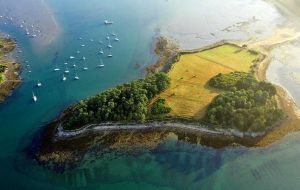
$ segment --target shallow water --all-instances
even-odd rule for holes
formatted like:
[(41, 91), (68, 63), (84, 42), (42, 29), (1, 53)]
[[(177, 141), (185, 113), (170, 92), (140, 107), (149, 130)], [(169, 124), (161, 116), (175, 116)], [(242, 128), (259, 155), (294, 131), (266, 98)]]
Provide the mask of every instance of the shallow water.
[[(265, 149), (228, 148), (222, 149), (214, 149), (188, 143), (175, 139), (167, 139), (161, 142), (154, 151), (144, 150), (134, 155), (126, 154), (116, 155), (112, 152), (100, 157), (87, 155), (82, 164), (75, 170), (60, 174), (43, 169), (25, 158), (22, 150), (41, 126), (55, 118), (62, 109), (77, 101), (120, 83), (143, 77), (143, 68), (157, 59), (152, 52), (153, 38), (161, 34), (176, 38), (181, 47), (189, 49), (210, 44), (223, 39), (247, 39), (253, 35), (259, 39), (269, 35), (274, 28), (286, 21), (275, 8), (260, 0), (230, 0), (225, 3), (221, 0), (208, 1), (186, 0), (183, 4), (181, 0), (169, 1), (156, 0), (152, 1), (131, 0), (121, 1), (114, 0), (110, 1), (89, 0), (84, 2), (77, 0), (48, 0), (48, 4), (61, 29), (61, 33), (53, 43), (43, 48), (37, 48), (21, 29), (12, 24), (5, 24), (0, 19), (0, 29), (16, 38), (23, 54), (14, 53), (23, 64), (22, 84), (0, 107), (0, 179), (1, 189), (68, 189), (72, 188), (85, 189), (299, 189), (300, 184), (299, 161), (299, 135), (295, 134)], [(114, 32), (121, 38), (119, 42), (112, 42), (113, 59), (103, 57), (105, 67), (100, 70), (96, 67), (100, 62), (101, 55), (97, 54), (101, 47), (108, 53), (106, 35)], [(61, 81), (65, 61), (69, 62), (70, 73), (66, 82)], [(111, 19), (115, 21), (114, 25), (107, 27), (103, 25), (103, 19)], [(79, 59), (85, 55), (89, 71), (83, 71), (84, 62)], [(32, 90), (38, 96), (38, 102), (34, 104), (31, 100)], [(38, 79), (44, 84), (40, 89), (35, 88)], [(56, 64), (61, 68), (61, 72), (52, 72)], [(80, 81), (73, 80), (76, 71), (80, 77)], [(25, 67), (24, 60), (29, 60), (31, 68)], [(67, 60), (70, 55), (77, 57), (74, 61)], [(75, 70), (71, 65), (76, 62), (79, 67)], [(105, 45), (98, 44), (98, 40), (103, 41)], [(77, 49), (82, 53), (76, 54)], [(13, 1), (9, 1), (10, 7)]]

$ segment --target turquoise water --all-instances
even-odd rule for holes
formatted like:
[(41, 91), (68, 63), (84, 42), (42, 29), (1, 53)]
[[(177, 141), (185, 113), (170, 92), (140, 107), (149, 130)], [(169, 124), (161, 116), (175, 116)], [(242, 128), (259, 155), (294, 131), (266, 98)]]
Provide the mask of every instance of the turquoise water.
[[(62, 109), (77, 101), (120, 83), (143, 77), (145, 67), (157, 59), (152, 53), (153, 39), (160, 34), (167, 35), (177, 39), (182, 47), (191, 48), (209, 44), (222, 39), (246, 39), (253, 34), (260, 38), (270, 34), (273, 29), (284, 21), (276, 9), (259, 0), (228, 0), (225, 6), (223, 0), (209, 1), (188, 0), (183, 4), (181, 0), (171, 1), (156, 0), (152, 1), (132, 0), (121, 1), (115, 0), (109, 1), (91, 0), (87, 1), (71, 0), (49, 0), (48, 3), (61, 29), (59, 34), (55, 41), (48, 46), (37, 49), (25, 35), (23, 31), (11, 24), (5, 25), (0, 22), (1, 30), (15, 37), (23, 53), (15, 53), (23, 63), (22, 84), (0, 107), (0, 179), (1, 189), (164, 189), (300, 189), (300, 165), (299, 158), (300, 154), (299, 135), (295, 134), (265, 149), (230, 148), (216, 149), (188, 143), (174, 139), (164, 140), (153, 150), (144, 150), (133, 155), (129, 154), (117, 154), (113, 151), (99, 158), (88, 154), (78, 168), (61, 174), (49, 171), (36, 165), (33, 161), (25, 159), (22, 150), (32, 140), (32, 136), (46, 123), (55, 118)], [(113, 58), (103, 57), (105, 67), (101, 69), (96, 67), (100, 62), (101, 55), (97, 54), (102, 46), (106, 55), (108, 50), (105, 46), (98, 43), (99, 40), (107, 43), (105, 36), (114, 31), (120, 39), (119, 43), (112, 41), (112, 47)], [(66, 82), (61, 81), (65, 61), (69, 62), (70, 73)], [(79, 82), (74, 80), (75, 69), (71, 66), (75, 61), (78, 66), (77, 72), (80, 78)], [(114, 20), (115, 24), (109, 27), (104, 27), (103, 22), (105, 18)], [(86, 56), (86, 63), (90, 70), (82, 71), (83, 63), (80, 58)], [(38, 103), (31, 103), (32, 90), (38, 97)], [(43, 87), (39, 89), (35, 88), (38, 79), (43, 83)], [(56, 64), (61, 68), (61, 72), (52, 72)], [(248, 22), (248, 25), (236, 26), (236, 22)], [(26, 68), (24, 63), (25, 59), (29, 61), (31, 68)], [(77, 57), (71, 62), (67, 60), (72, 55)], [(230, 31), (223, 32), (223, 28), (231, 26)], [(206, 11), (214, 8), (219, 11)], [(80, 55), (75, 54), (80, 49)], [(189, 46), (191, 40), (195, 42)], [(81, 48), (82, 43), (87, 46)], [(264, 14), (258, 14), (263, 10)]]

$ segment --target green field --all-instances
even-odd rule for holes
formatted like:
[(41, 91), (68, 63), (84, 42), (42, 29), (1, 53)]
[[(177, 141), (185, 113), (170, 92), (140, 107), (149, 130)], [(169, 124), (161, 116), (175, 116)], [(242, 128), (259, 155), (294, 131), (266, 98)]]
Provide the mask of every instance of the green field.
[(166, 100), (165, 101), (166, 105), (172, 108), (170, 116), (179, 117), (184, 117), (196, 119), (202, 118), (207, 107), (212, 101), (214, 97), (218, 95), (219, 91), (208, 87), (207, 83), (211, 78), (220, 73), (229, 73), (234, 71), (249, 72), (254, 61), (258, 59), (261, 55), (255, 52), (230, 44), (225, 44), (207, 50), (191, 53), (181, 55), (179, 61), (174, 64), (168, 74), (171, 80), (171, 86), (165, 91), (158, 96)]

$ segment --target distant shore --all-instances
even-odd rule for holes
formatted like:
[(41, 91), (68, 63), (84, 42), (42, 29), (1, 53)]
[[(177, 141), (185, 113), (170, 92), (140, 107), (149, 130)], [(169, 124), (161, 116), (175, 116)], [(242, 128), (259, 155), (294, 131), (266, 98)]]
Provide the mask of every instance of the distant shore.
[(3, 54), (4, 55), (0, 55), (0, 66), (1, 64), (4, 68), (4, 72), (2, 74), (3, 79), (0, 83), (0, 103), (3, 102), (6, 97), (10, 95), (12, 90), (17, 86), (19, 85), (21, 81), (20, 81), (18, 73), (20, 69), (20, 65), (15, 62), (15, 61), (7, 59), (5, 56), (14, 50), (15, 46), (15, 44), (12, 40), (8, 39), (2, 39), (4, 38), (0, 39), (3, 46), (1, 49)]
[[(52, 43), (56, 39), (60, 32), (60, 27), (57, 21), (53, 12), (49, 6), (47, 1), (43, 0), (11, 0), (9, 1), (0, 1), (0, 12), (6, 13), (8, 9), (11, 12), (7, 13), (7, 17), (13, 18), (9, 22), (26, 34), (27, 31), (25, 30), (26, 28), (31, 35), (36, 35), (34, 38), (30, 38), (33, 43), (33, 49), (37, 50)], [(22, 28), (20, 27), (22, 24)]]

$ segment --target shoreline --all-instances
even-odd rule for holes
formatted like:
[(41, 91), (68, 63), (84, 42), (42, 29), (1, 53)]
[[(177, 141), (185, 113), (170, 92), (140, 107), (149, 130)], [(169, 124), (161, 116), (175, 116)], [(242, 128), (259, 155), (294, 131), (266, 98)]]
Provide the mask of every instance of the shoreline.
[[(300, 130), (300, 127), (293, 127), (292, 131), (286, 130), (282, 131), (281, 128), (290, 128), (284, 126), (294, 125), (298, 122), (300, 122), (300, 119), (297, 114), (295, 105), (287, 94), (287, 93), (283, 88), (276, 85), (276, 89), (278, 90), (277, 99), (279, 107), (282, 108), (286, 116), (284, 120), (269, 130), (263, 132), (253, 133), (239, 131), (232, 129), (221, 130), (215, 129), (208, 129), (208, 127), (200, 127), (203, 125), (194, 125), (191, 123), (169, 122), (167, 121), (142, 124), (136, 124), (130, 125), (114, 123), (108, 123), (109, 125), (113, 125), (117, 124), (117, 128), (105, 126), (105, 124), (93, 124), (83, 127), (75, 131), (82, 131), (76, 134), (85, 133), (85, 129), (89, 132), (94, 131), (102, 131), (129, 130), (132, 129), (137, 131), (139, 126), (144, 126), (144, 128), (155, 127), (153, 128), (172, 128), (172, 123), (174, 128), (178, 128), (181, 130), (189, 130), (222, 136), (233, 136), (239, 138), (247, 137), (260, 138), (259, 141), (251, 146), (256, 147), (264, 147), (282, 138), (290, 132)], [(219, 42), (200, 48), (192, 50), (179, 50), (175, 44), (168, 39), (161, 37), (155, 40), (157, 44), (154, 51), (159, 57), (156, 63), (150, 65), (147, 69), (147, 74), (149, 74), (161, 71), (167, 71), (171, 66), (174, 60), (176, 60), (180, 55), (185, 54), (194, 53), (211, 49), (212, 48), (226, 44), (234, 45), (242, 48), (246, 47), (248, 49), (257, 51), (264, 55), (262, 59), (258, 61), (258, 67), (255, 71), (256, 78), (260, 81), (266, 81), (266, 72), (271, 61), (270, 56), (271, 50), (278, 45), (290, 42), (299, 37), (299, 33), (292, 37), (284, 35), (286, 31), (290, 33), (289, 29), (281, 29), (283, 30), (276, 31), (274, 35), (267, 39), (261, 42), (255, 42), (227, 41), (223, 40)], [(66, 136), (72, 136), (73, 131), (64, 131)], [(99, 129), (99, 126), (106, 127), (103, 129)], [(161, 125), (161, 127), (157, 127), (157, 123)], [(272, 38), (280, 38), (276, 40)], [(280, 133), (276, 133), (277, 129)], [(166, 126), (165, 123), (169, 123)], [(129, 126), (129, 129), (125, 128)], [(162, 42), (163, 44), (158, 44)]]
[[(164, 134), (175, 134), (180, 140), (212, 147), (217, 148), (221, 148), (229, 146), (265, 147), (281, 139), (289, 133), (300, 130), (300, 127), (297, 127), (297, 123), (300, 123), (300, 119), (294, 110), (294, 103), (288, 99), (286, 92), (281, 88), (277, 86), (277, 98), (279, 107), (283, 110), (286, 116), (285, 119), (272, 128), (265, 131), (256, 133), (248, 132), (243, 132), (231, 129), (226, 130), (210, 128), (194, 121), (195, 122), (188, 122), (174, 118), (170, 120), (157, 121), (140, 124), (135, 123), (131, 124), (110, 123), (94, 124), (86, 125), (79, 129), (72, 131), (64, 131), (59, 123), (61, 118), (68, 112), (67, 108), (56, 121), (46, 126), (40, 137), (40, 145), (35, 157), (39, 163), (46, 166), (49, 162), (58, 164), (77, 161), (81, 159), (85, 152), (94, 147), (98, 143), (116, 148), (120, 148), (124, 146), (119, 139), (127, 139), (125, 143), (131, 142), (129, 148), (140, 146), (147, 144), (156, 144), (166, 138)], [(230, 42), (224, 41), (205, 47), (189, 51), (183, 51), (173, 50), (169, 48), (160, 48), (164, 52), (158, 52), (156, 47), (155, 52), (160, 57), (152, 67), (150, 71), (155, 72), (168, 69), (172, 64), (162, 61), (169, 60), (175, 60), (183, 53), (190, 53), (202, 51), (224, 44), (231, 44), (259, 52), (263, 55), (263, 59), (260, 59), (255, 63), (259, 65), (255, 70), (255, 75), (258, 80), (266, 80), (265, 74), (270, 63), (271, 63), (270, 54), (271, 49), (277, 45), (289, 42), (296, 38), (288, 38), (281, 36), (283, 38), (276, 42), (267, 40), (263, 43), (249, 42)], [(153, 142), (151, 138), (147, 138), (148, 143), (141, 140), (146, 136), (160, 136), (159, 140), (155, 138), (158, 142)], [(162, 47), (167, 47), (166, 39), (162, 39), (166, 42)], [(135, 138), (135, 136), (142, 136), (142, 139)], [(298, 33), (295, 37), (299, 37)], [(275, 36), (271, 36), (271, 39)]]
[(15, 61), (6, 59), (5, 56), (12, 52), (15, 48), (15, 42), (14, 42), (10, 39), (3, 38), (0, 40), (3, 40), (6, 45), (11, 46), (8, 50), (4, 51), (4, 52), (3, 56), (0, 56), (0, 62), (5, 68), (5, 70), (3, 74), (4, 79), (5, 80), (0, 83), (0, 103), (2, 103), (5, 99), (6, 97), (10, 96), (12, 92), (21, 82), (21, 81), (19, 78), (20, 64), (16, 63)]

